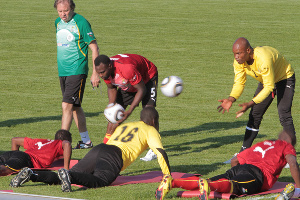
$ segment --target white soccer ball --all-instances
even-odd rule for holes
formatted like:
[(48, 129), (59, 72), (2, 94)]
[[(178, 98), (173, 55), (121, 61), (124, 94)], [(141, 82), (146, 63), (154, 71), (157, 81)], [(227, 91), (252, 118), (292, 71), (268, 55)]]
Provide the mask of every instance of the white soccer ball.
[(177, 76), (169, 76), (162, 81), (161, 86), (161, 91), (165, 96), (170, 97), (175, 97), (182, 93), (183, 87), (183, 82), (181, 78)]
[(124, 117), (121, 116), (123, 112), (125, 109), (119, 104), (110, 104), (105, 108), (104, 113), (105, 118), (106, 116), (107, 121), (108, 121), (115, 124), (118, 121)]

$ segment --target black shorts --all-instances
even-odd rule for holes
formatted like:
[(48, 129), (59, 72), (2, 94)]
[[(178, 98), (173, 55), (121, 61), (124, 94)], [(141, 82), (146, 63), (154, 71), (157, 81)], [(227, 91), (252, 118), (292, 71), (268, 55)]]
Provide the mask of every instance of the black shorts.
[(233, 193), (238, 195), (247, 194), (253, 194), (261, 192), (261, 189), (263, 185), (264, 179), (264, 177), (262, 171), (257, 167), (253, 165), (249, 164), (244, 164), (242, 165), (238, 165), (226, 171), (226, 173), (221, 175), (216, 176), (212, 178), (209, 179), (212, 181), (216, 181), (222, 178), (224, 178), (232, 181), (233, 185)]
[[(151, 79), (145, 84), (146, 88), (146, 93), (143, 99), (142, 100), (142, 104), (143, 106), (147, 105), (156, 106), (157, 94), (157, 88), (158, 76), (155, 76)], [(116, 102), (126, 108), (126, 107), (132, 103), (135, 97), (136, 93), (137, 92), (127, 92), (119, 88), (117, 94), (117, 98)]]
[(69, 172), (72, 180), (72, 184), (76, 184), (85, 186), (89, 188), (94, 188), (108, 186), (118, 177), (121, 170), (123, 166), (123, 162), (121, 149), (113, 145), (108, 145), (103, 143), (93, 147), (78, 163), (71, 168)]
[(59, 77), (60, 81), (61, 91), (62, 91), (63, 99), (62, 101), (68, 103), (75, 105), (73, 106), (81, 107), (85, 86), (87, 75), (83, 74), (79, 74), (81, 75), (76, 75)]
[(23, 168), (26, 167), (33, 168), (33, 165), (30, 157), (27, 153), (20, 151), (10, 151), (6, 152), (1, 155), (0, 156), (0, 164), (5, 166), (10, 169), (14, 171), (18, 171)]

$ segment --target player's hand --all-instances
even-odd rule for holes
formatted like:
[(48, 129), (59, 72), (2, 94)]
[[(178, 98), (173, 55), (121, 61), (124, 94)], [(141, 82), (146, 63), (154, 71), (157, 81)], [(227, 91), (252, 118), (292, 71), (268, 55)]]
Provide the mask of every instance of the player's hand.
[(222, 112), (224, 115), (225, 111), (229, 112), (229, 110), (231, 107), (233, 102), (228, 99), (222, 99), (217, 101), (221, 102), (221, 105), (217, 107), (218, 111), (218, 112)]
[(91, 77), (91, 82), (93, 89), (95, 87), (99, 87), (100, 79), (100, 78), (97, 73), (93, 73)]
[(123, 111), (123, 114), (121, 115), (122, 117), (123, 118), (118, 121), (116, 122), (119, 124), (120, 124), (128, 118), (131, 113), (128, 109), (127, 111)]
[(254, 105), (256, 104), (252, 101), (244, 103), (243, 104), (239, 104), (240, 107), (242, 107), (242, 109), (235, 113), (237, 114), (236, 117), (237, 118), (241, 117), (246, 111)]

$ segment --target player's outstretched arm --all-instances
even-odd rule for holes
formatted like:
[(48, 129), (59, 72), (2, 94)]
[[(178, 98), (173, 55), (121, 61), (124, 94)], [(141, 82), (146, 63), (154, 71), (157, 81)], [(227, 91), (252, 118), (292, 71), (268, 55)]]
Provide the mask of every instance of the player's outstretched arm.
[(237, 118), (242, 116), (247, 110), (255, 105), (255, 102), (251, 100), (250, 102), (246, 102), (246, 103), (239, 104), (240, 107), (242, 107), (242, 109), (235, 113), (237, 114), (236, 117)]
[(234, 97), (229, 96), (227, 99), (222, 99), (217, 101), (221, 102), (221, 105), (217, 107), (218, 111), (218, 112), (222, 112), (224, 115), (225, 111), (229, 112), (229, 108), (230, 109), (232, 105), (236, 100)]
[(289, 154), (285, 156), (286, 159), (290, 167), (290, 171), (293, 178), (298, 188), (299, 186), (300, 188), (300, 173), (299, 166), (297, 162), (296, 157), (293, 155)]
[(62, 147), (64, 151), (63, 155), (64, 159), (64, 168), (68, 170), (69, 170), (70, 163), (72, 151), (71, 143), (68, 141), (64, 140), (62, 143)]
[(13, 139), (12, 137), (11, 144), (11, 150), (14, 151), (18, 151), (20, 146), (22, 146), (23, 148), (24, 144), (24, 137), (14, 137)]

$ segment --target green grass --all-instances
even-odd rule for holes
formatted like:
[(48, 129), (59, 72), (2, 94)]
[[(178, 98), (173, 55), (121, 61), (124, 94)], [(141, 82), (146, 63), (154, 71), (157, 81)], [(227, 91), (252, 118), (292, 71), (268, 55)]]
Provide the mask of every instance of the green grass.
[[(251, 1), (235, 0), (230, 1), (222, 0), (171, 0), (158, 1), (135, 0), (121, 1), (88, 0), (82, 1), (76, 0), (76, 11), (88, 19), (97, 38), (101, 53), (111, 56), (120, 53), (136, 53), (145, 56), (157, 65), (159, 72), (159, 83), (165, 77), (171, 75), (180, 76), (184, 81), (184, 92), (176, 98), (165, 98), (159, 90), (157, 108), (160, 114), (160, 130), (163, 143), (168, 154), (172, 171), (192, 173), (200, 173), (207, 178), (224, 172), (229, 166), (221, 163), (239, 151), (243, 138), (247, 115), (235, 120), (235, 112), (239, 109), (237, 104), (251, 99), (257, 84), (255, 80), (249, 78), (243, 95), (233, 107), (230, 112), (223, 115), (217, 112), (218, 100), (229, 95), (233, 82), (233, 56), (231, 51), (232, 45), (236, 38), (243, 36), (248, 38), (253, 46), (270, 45), (283, 52), (286, 58), (290, 60), (297, 74), (299, 73), (300, 59), (298, 55), (299, 49), (300, 16), (299, 11), (300, 2), (296, 0), (281, 1), (277, 0), (255, 0)], [(10, 150), (10, 138), (18, 136), (53, 138), (56, 130), (60, 128), (61, 114), (61, 93), (57, 75), (55, 33), (54, 21), (58, 16), (53, 7), (53, 1), (8, 1), (0, 0), (1, 7), (0, 30), (1, 39), (0, 58), (1, 79), (0, 110), (0, 140), (1, 144), (0, 151)], [(84, 190), (75, 188), (73, 193), (62, 193), (59, 186), (28, 183), (13, 192), (90, 199), (153, 199), (158, 183), (131, 185)], [(86, 112), (88, 129), (94, 144), (99, 144), (103, 139), (106, 129), (106, 121), (103, 115), (103, 111), (108, 102), (105, 86), (102, 82), (101, 90), (93, 91), (88, 81), (82, 106)], [(281, 129), (276, 108), (275, 101), (265, 115), (256, 142), (269, 138), (275, 138)], [(157, 161), (143, 162), (138, 160), (125, 170), (121, 175), (136, 175), (155, 170), (160, 170)], [(300, 116), (299, 112), (300, 103), (297, 83), (293, 106), (293, 115), (295, 126), (298, 131)], [(12, 189), (8, 186), (11, 177), (0, 177), (0, 190)], [(284, 169), (279, 181), (293, 181), (289, 171)], [(77, 129), (73, 123), (71, 130), (74, 143), (80, 139)], [(86, 154), (87, 150), (73, 151), (73, 158), (80, 159)], [(140, 106), (127, 121), (138, 121)], [(173, 189), (165, 199), (176, 199), (178, 189)]]

